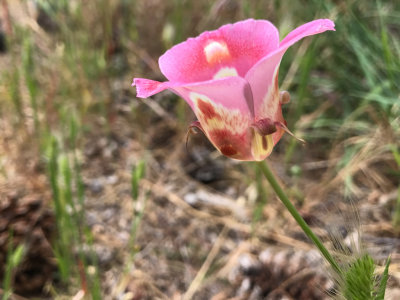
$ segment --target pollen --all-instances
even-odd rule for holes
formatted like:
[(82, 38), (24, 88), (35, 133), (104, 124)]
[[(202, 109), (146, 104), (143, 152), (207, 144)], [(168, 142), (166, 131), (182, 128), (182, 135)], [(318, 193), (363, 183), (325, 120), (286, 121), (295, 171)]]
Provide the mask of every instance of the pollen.
[(204, 49), (204, 54), (205, 52), (206, 59), (209, 64), (213, 64), (220, 63), (225, 60), (231, 57), (229, 50), (227, 46), (224, 42), (211, 41)]

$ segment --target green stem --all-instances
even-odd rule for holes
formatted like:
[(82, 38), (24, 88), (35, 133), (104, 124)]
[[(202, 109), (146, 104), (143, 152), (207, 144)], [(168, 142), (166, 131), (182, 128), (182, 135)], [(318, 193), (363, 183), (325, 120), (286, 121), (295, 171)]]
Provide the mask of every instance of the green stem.
[(302, 217), (286, 195), (282, 189), (271, 171), (265, 161), (262, 161), (258, 163), (261, 170), (268, 181), (282, 202), (286, 207), (291, 214), (307, 236), (308, 236), (317, 247), (321, 253), (330, 264), (335, 271), (340, 275), (342, 275), (342, 272), (338, 264), (325, 247), (320, 240), (314, 233)]

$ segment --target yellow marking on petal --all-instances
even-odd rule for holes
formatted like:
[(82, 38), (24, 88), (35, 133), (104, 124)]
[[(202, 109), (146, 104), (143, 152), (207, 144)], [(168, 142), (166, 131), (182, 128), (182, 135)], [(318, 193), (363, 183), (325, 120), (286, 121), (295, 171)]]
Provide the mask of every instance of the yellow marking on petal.
[(207, 62), (211, 64), (219, 63), (225, 59), (230, 58), (230, 54), (229, 50), (227, 46), (224, 42), (211, 41), (204, 49), (204, 51), (206, 58)]
[(205, 131), (222, 129), (226, 129), (234, 134), (240, 134), (246, 131), (250, 125), (251, 120), (250, 115), (244, 114), (238, 109), (228, 109), (221, 105), (214, 102), (208, 97), (204, 95), (195, 92), (191, 92), (189, 96), (193, 102), (196, 116), (202, 125)]
[(238, 76), (238, 73), (236, 69), (231, 67), (226, 67), (222, 68), (215, 74), (213, 78), (216, 79), (224, 78), (225, 77), (229, 77)]
[(224, 129), (226, 127), (223, 121), (219, 120), (215, 119), (217, 118), (211, 118), (213, 119), (208, 119), (207, 121), (207, 125), (211, 130), (211, 128), (214, 129)]
[(263, 136), (258, 133), (256, 132), (258, 131), (253, 130), (252, 147), (252, 152), (254, 160), (259, 161), (263, 160), (268, 156), (270, 155), (273, 149), (274, 143), (273, 144), (272, 134)]

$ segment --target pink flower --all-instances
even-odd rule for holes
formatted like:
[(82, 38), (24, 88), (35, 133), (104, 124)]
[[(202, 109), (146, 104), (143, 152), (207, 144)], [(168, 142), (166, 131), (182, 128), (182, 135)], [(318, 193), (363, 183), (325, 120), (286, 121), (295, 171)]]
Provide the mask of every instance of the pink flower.
[(304, 24), (291, 32), (280, 42), (279, 33), (273, 24), (268, 21), (251, 19), (231, 24), (225, 25), (214, 31), (206, 32), (195, 38), (190, 38), (167, 51), (159, 60), (160, 69), (169, 81), (159, 82), (135, 77), (132, 85), (136, 85), (138, 97), (145, 98), (167, 89), (172, 91), (186, 100), (199, 120), (191, 125), (200, 128), (217, 149), (224, 155), (238, 160), (259, 161), (269, 156), (273, 148), (287, 129), (282, 113), (281, 105), (289, 100), (288, 93), (279, 95), (278, 72), (281, 59), (288, 48), (304, 37), (335, 29), (333, 21), (326, 19), (317, 20)]

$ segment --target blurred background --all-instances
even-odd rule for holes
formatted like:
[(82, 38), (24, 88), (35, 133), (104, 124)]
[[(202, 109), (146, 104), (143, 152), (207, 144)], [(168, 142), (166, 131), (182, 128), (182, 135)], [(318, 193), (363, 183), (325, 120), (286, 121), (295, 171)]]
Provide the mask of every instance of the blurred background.
[(291, 102), (284, 107), (284, 116), (295, 135), (306, 140), (305, 146), (286, 134), (267, 160), (305, 219), (343, 263), (366, 252), (370, 253), (378, 265), (376, 272), (381, 274), (387, 255), (392, 254), (387, 299), (400, 299), (400, 1), (312, 0), (295, 1), (197, 0), (80, 0), (0, 0), (0, 293), (4, 299), (257, 299), (327, 299), (338, 289), (319, 255), (282, 206), (254, 164), (237, 162), (221, 156), (202, 134), (191, 135), (185, 148), (187, 127), (195, 118), (185, 102), (167, 91), (145, 100), (136, 98), (135, 88), (130, 86), (133, 76), (164, 80), (157, 63), (158, 57), (174, 44), (225, 24), (248, 18), (267, 19), (276, 25), (282, 37), (296, 27), (317, 18), (330, 18), (336, 22), (336, 31), (306, 38), (289, 49), (283, 59), (279, 75), (280, 88), (291, 93)]

